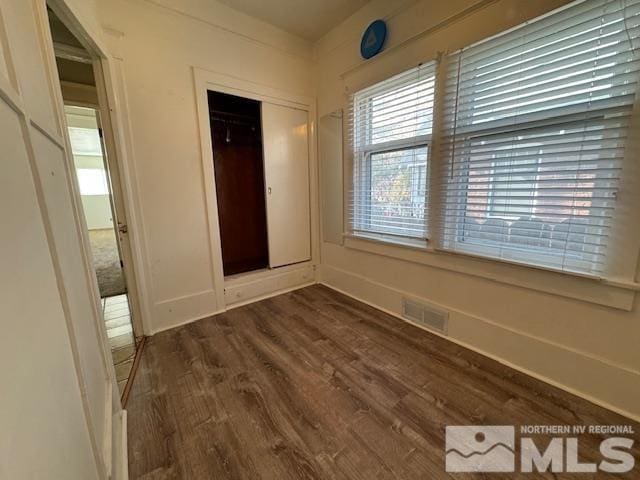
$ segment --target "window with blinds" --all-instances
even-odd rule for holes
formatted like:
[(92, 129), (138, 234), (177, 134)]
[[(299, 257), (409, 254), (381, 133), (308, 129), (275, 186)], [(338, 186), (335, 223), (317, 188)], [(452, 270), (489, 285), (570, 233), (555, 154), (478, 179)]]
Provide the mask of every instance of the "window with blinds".
[(427, 168), (432, 132), (435, 72), (435, 62), (408, 71), (358, 92), (351, 97), (350, 121), (353, 150), (353, 189), (350, 196), (350, 215), (351, 233), (381, 235), (399, 238), (427, 239)]
[(640, 0), (592, 0), (569, 6), (511, 31), (447, 56), (442, 81), (446, 82), (443, 102), (441, 140), (442, 163), (440, 227), (442, 231), (442, 246), (446, 249), (596, 275), (603, 271), (613, 217), (629, 123), (637, 93), (640, 64)]

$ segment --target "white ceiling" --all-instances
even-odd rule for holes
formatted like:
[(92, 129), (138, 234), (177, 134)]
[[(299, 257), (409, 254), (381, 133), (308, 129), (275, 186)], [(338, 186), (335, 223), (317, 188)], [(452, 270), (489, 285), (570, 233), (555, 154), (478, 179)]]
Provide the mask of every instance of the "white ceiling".
[(244, 13), (267, 22), (288, 32), (311, 41), (317, 40), (360, 8), (369, 2), (369, 0), (218, 0), (219, 2)]

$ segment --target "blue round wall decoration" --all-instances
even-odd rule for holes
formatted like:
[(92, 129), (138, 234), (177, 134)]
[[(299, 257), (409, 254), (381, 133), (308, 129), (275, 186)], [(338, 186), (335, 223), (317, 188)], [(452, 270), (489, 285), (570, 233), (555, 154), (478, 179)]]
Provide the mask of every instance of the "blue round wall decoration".
[(379, 53), (383, 48), (387, 33), (387, 27), (385, 21), (379, 19), (370, 24), (365, 31), (362, 37), (360, 49), (361, 55), (364, 59), (369, 59)]

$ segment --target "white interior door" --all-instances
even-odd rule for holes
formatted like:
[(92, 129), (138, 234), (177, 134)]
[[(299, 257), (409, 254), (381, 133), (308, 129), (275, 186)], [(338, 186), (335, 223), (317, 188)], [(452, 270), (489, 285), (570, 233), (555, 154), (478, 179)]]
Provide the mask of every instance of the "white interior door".
[(262, 102), (262, 120), (268, 235), (270, 264), (272, 268), (305, 261), (311, 259), (309, 170), (308, 111)]
[(14, 478), (109, 479), (112, 457), (112, 415), (120, 407), (113, 397), (113, 367), (107, 364), (108, 353), (98, 298), (89, 273), (88, 247), (82, 236), (79, 204), (62, 115), (52, 46), (48, 29), (45, 1), (0, 0), (0, 213), (3, 222), (0, 231), (0, 283), (0, 303), (8, 329), (0, 338), (1, 384), (6, 387), (0, 396), (0, 478)]

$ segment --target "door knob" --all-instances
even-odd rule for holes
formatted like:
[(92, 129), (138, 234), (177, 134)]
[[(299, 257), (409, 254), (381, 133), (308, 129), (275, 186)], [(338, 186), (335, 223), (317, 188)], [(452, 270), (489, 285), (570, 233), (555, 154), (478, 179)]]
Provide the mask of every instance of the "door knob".
[(268, 193), (270, 196), (272, 192), (272, 188), (270, 187), (268, 187)]

